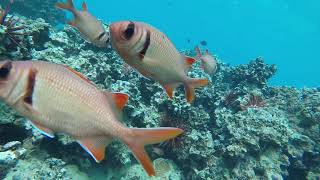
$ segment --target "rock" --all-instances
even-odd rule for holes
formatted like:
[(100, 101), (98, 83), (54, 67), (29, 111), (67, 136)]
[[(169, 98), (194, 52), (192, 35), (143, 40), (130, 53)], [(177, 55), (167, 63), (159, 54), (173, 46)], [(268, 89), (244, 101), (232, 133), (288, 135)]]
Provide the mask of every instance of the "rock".
[[(268, 84), (268, 80), (276, 73), (276, 67), (265, 63), (262, 58), (258, 58), (246, 64), (233, 67), (224, 63), (219, 59), (219, 69), (214, 76), (210, 77), (204, 73), (200, 67), (200, 63), (196, 62), (188, 73), (189, 77), (208, 77), (211, 83), (206, 87), (197, 89), (195, 93), (196, 97), (194, 103), (190, 104), (186, 102), (183, 87), (178, 87), (174, 94), (174, 98), (170, 100), (159, 83), (144, 78), (132, 68), (124, 68), (124, 63), (115, 52), (110, 49), (97, 48), (81, 38), (78, 31), (67, 25), (62, 29), (57, 30), (43, 20), (32, 20), (25, 18), (21, 18), (21, 24), (28, 24), (30, 35), (25, 38), (28, 50), (34, 60), (40, 59), (55, 63), (68, 65), (83, 74), (100, 88), (118, 92), (126, 93), (130, 96), (128, 104), (124, 108), (124, 113), (123, 123), (130, 127), (157, 127), (161, 126), (178, 127), (184, 129), (184, 134), (174, 139), (154, 146), (160, 147), (163, 151), (161, 159), (157, 159), (159, 155), (152, 153), (152, 148), (147, 146), (146, 150), (155, 161), (155, 167), (162, 179), (295, 179), (318, 178), (320, 163), (319, 121), (320, 117), (320, 88), (306, 88), (301, 90), (293, 87), (273, 87)], [(107, 149), (106, 161), (96, 164), (88, 154), (69, 136), (58, 134), (55, 139), (47, 139), (26, 125), (19, 123), (19, 127), (27, 128), (25, 135), (18, 134), (16, 129), (11, 133), (5, 132), (6, 136), (1, 137), (2, 144), (15, 140), (11, 137), (16, 134), (21, 138), (17, 141), (24, 142), (13, 150), (8, 144), (8, 149), (3, 151), (3, 156), (13, 156), (16, 151), (23, 148), (33, 151), (23, 159), (16, 158), (6, 164), (5, 171), (1, 171), (3, 177), (18, 179), (27, 175), (35, 179), (67, 179), (73, 177), (79, 178), (126, 179), (148, 179), (147, 175), (130, 151), (121, 141), (110, 144)], [(20, 118), (6, 105), (0, 104), (0, 133), (6, 124), (11, 124)], [(9, 57), (17, 60), (24, 56), (15, 48), (10, 48), (0, 52), (0, 60)], [(240, 107), (251, 104), (252, 106), (245, 108)], [(258, 99), (264, 103), (257, 104)], [(188, 50), (188, 54), (195, 53)]]
[(0, 152), (0, 177), (4, 176), (8, 170), (16, 165), (18, 161), (26, 152), (27, 151), (23, 148), (20, 148), (20, 149), (13, 151), (14, 150), (3, 151), (5, 152)]

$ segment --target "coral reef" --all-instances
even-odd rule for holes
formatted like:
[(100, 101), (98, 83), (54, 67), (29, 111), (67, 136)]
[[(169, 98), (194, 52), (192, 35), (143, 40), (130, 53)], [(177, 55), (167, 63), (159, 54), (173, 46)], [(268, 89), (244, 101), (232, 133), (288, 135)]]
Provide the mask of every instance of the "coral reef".
[[(130, 97), (128, 104), (125, 108), (123, 123), (129, 126), (138, 127), (175, 126), (185, 129), (185, 133), (173, 141), (147, 147), (147, 151), (151, 155), (158, 173), (157, 179), (318, 179), (320, 174), (320, 137), (319, 133), (320, 109), (320, 89), (304, 89), (300, 90), (289, 87), (270, 87), (267, 82), (276, 73), (276, 66), (265, 64), (262, 58), (258, 58), (245, 65), (232, 67), (218, 60), (219, 68), (215, 75), (211, 78), (202, 71), (198, 61), (188, 75), (192, 77), (200, 77), (207, 76), (211, 82), (207, 87), (197, 90), (195, 102), (191, 105), (186, 102), (183, 87), (178, 87), (173, 100), (169, 99), (159, 84), (143, 77), (135, 71), (125, 68), (123, 62), (115, 52), (110, 49), (97, 48), (81, 39), (77, 31), (67, 25), (60, 31), (56, 30), (43, 20), (32, 20), (20, 17), (20, 23), (28, 25), (28, 37), (29, 45), (25, 47), (30, 54), (30, 58), (46, 60), (54, 63), (65, 64), (82, 73), (101, 88), (127, 93)], [(146, 174), (127, 148), (121, 142), (113, 142), (108, 148), (107, 159), (99, 164), (95, 163), (73, 139), (65, 135), (61, 135), (55, 139), (47, 139), (35, 131), (18, 115), (4, 105), (0, 103), (0, 144), (5, 146), (0, 147), (0, 168), (5, 169), (0, 176), (9, 179), (22, 179), (28, 175), (32, 179), (67, 179), (72, 176), (76, 179), (113, 179), (122, 177), (124, 179), (147, 179)], [(0, 55), (1, 59), (9, 57), (16, 59), (22, 59), (22, 54), (8, 50)], [(5, 144), (14, 141), (19, 141), (18, 147), (11, 147)], [(10, 156), (14, 161), (8, 162), (2, 160)]]
[(24, 17), (20, 17), (16, 16), (8, 15), (8, 18), (15, 22), (14, 24), (18, 27), (13, 27), (13, 29), (18, 28), (19, 34), (13, 34), (11, 35), (6, 31), (7, 27), (3, 25), (0, 25), (0, 59), (10, 58), (19, 59), (30, 59), (32, 56), (32, 50), (39, 50), (44, 49), (44, 45), (49, 39), (49, 24), (42, 19), (31, 20)]
[[(10, 6), (10, 8), (13, 12), (26, 17), (29, 18), (36, 19), (40, 18), (45, 19), (45, 21), (53, 25), (56, 25), (60, 23), (65, 22), (65, 13), (55, 8), (55, 4), (59, 1), (57, 0), (13, 0), (13, 2)], [(5, 5), (9, 4), (9, 0), (0, 0), (0, 4), (4, 6)]]

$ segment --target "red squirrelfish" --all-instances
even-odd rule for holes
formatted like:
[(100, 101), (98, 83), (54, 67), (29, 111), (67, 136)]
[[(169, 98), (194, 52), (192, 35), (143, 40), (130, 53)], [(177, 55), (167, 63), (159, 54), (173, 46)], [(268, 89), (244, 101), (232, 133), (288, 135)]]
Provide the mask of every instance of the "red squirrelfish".
[(128, 146), (150, 176), (156, 175), (151, 161), (148, 155), (144, 149), (144, 145), (158, 143), (173, 138), (182, 133), (182, 129), (169, 127), (165, 128), (128, 128), (120, 122), (122, 109), (125, 105), (128, 99), (128, 95), (121, 93), (114, 93), (101, 91), (82, 75), (69, 67), (41, 61), (0, 61), (0, 98), (17, 111), (30, 120), (33, 125), (44, 134), (52, 138), (56, 132), (63, 132), (75, 138), (82, 147), (98, 162), (105, 158), (105, 148), (112, 140), (117, 139), (121, 140)]
[(73, 0), (68, 0), (66, 4), (62, 3), (57, 3), (56, 6), (58, 8), (68, 10), (73, 13), (74, 17), (74, 21), (70, 21), (67, 23), (78, 29), (84, 39), (94, 44), (99, 47), (107, 47), (109, 44), (110, 39), (109, 34), (105, 30), (100, 21), (99, 21), (92, 15), (88, 12), (87, 6), (85, 2), (83, 2), (82, 7), (83, 11), (76, 10), (73, 4)]
[(198, 57), (201, 61), (201, 66), (207, 74), (212, 75), (216, 72), (217, 68), (217, 60), (211, 55), (210, 54), (208, 50), (209, 49), (207, 49), (205, 54), (203, 56), (199, 47), (196, 47), (195, 49), (197, 53), (197, 59)]
[(195, 59), (185, 56), (179, 53), (174, 45), (167, 37), (167, 36), (155, 28), (147, 24), (140, 22), (122, 21), (111, 24), (110, 28), (111, 42), (112, 46), (126, 62), (128, 64), (138, 70), (143, 75), (146, 77), (151, 78), (159, 82), (164, 88), (170, 98), (172, 98), (174, 89), (181, 83), (185, 86), (186, 97), (188, 102), (192, 102), (194, 98), (194, 89), (197, 87), (204, 86), (208, 83), (208, 79), (192, 79), (187, 76), (187, 72), (195, 61)]

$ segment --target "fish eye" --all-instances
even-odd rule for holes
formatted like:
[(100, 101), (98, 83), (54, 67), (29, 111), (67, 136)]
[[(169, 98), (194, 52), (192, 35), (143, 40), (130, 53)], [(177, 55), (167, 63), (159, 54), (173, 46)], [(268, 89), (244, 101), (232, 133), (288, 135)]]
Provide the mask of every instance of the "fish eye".
[(135, 28), (135, 24), (132, 22), (130, 22), (127, 27), (123, 34), (124, 34), (125, 39), (127, 40), (131, 39), (134, 33)]
[(2, 67), (0, 69), (0, 79), (4, 79), (7, 78), (10, 73), (10, 71), (12, 67), (12, 63), (8, 61), (9, 62), (4, 63)]

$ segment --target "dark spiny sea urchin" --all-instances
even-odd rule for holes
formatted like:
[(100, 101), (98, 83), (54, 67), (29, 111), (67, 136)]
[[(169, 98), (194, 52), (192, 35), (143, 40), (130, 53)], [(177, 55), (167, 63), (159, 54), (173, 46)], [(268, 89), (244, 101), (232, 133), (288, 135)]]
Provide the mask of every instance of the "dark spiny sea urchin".
[(159, 144), (159, 147), (163, 148), (166, 151), (175, 151), (179, 150), (180, 147), (183, 146), (184, 142), (184, 136), (189, 130), (187, 125), (181, 120), (171, 116), (164, 112), (162, 113), (161, 114), (161, 118), (159, 124), (160, 127), (176, 127), (181, 129), (185, 132), (184, 133), (174, 138)]

